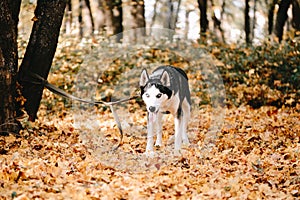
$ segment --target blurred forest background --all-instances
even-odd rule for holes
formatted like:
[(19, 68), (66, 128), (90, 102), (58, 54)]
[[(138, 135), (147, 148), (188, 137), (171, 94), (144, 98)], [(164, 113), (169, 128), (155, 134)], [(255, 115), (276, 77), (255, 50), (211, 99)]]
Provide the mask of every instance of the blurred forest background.
[[(197, 40), (201, 42), (213, 42), (236, 43), (261, 44), (269, 38), (272, 34), (276, 36), (279, 41), (283, 39), (292, 39), (299, 36), (300, 18), (300, 4), (299, 0), (235, 0), (231, 1), (219, 0), (139, 0), (68, 0), (64, 19), (63, 32), (67, 34), (77, 34), (81, 37), (85, 36), (98, 35), (109, 36), (118, 34), (129, 29), (146, 27), (157, 28), (165, 28), (173, 30), (177, 33), (185, 38)], [(33, 11), (35, 0), (23, 0), (23, 9), (21, 20), (25, 25), (20, 24), (20, 27), (25, 28), (24, 32), (29, 34), (28, 18)], [(204, 37), (200, 41), (200, 36)]]
[[(299, 100), (299, 89), (300, 63), (299, 59), (300, 11), (300, 0), (236, 0), (232, 1), (218, 0), (200, 0), (196, 1), (186, 0), (112, 0), (68, 0), (60, 33), (61, 46), (66, 45), (61, 49), (64, 54), (69, 42), (78, 45), (80, 41), (86, 41), (90, 44), (95, 44), (104, 39), (115, 35), (116, 42), (122, 42), (123, 36), (132, 41), (151, 34), (151, 28), (162, 28), (174, 30), (173, 38), (188, 39), (197, 43), (211, 55), (220, 61), (216, 64), (220, 71), (225, 84), (228, 101), (232, 105), (248, 104), (256, 108), (265, 105), (271, 105), (279, 107), (283, 105), (295, 105)], [(36, 19), (33, 14), (36, 5), (34, 0), (24, 0), (22, 4), (20, 15), (19, 36), (21, 43), (19, 50), (23, 55), (31, 30), (31, 26)], [(83, 55), (78, 56), (73, 60), (84, 60)], [(126, 31), (136, 29), (130, 36)], [(86, 50), (91, 47), (87, 45)], [(133, 63), (126, 64), (135, 65)]]

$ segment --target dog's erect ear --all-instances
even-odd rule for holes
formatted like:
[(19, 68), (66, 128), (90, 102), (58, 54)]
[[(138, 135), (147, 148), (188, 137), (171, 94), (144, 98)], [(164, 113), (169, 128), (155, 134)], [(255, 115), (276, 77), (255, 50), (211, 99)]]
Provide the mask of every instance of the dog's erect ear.
[(170, 77), (167, 71), (164, 71), (162, 74), (160, 79), (163, 86), (169, 87), (170, 85)]
[(149, 77), (146, 69), (143, 69), (140, 79), (140, 86), (145, 86), (149, 79)]

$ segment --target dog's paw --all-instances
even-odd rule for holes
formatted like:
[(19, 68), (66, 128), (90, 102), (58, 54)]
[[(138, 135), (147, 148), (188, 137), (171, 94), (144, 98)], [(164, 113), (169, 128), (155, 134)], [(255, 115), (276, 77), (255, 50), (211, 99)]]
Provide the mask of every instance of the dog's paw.
[(181, 150), (179, 149), (174, 149), (173, 154), (173, 156), (177, 157), (182, 155), (181, 152)]
[(153, 158), (155, 156), (155, 152), (152, 150), (146, 150), (144, 153), (145, 156), (151, 158)]
[(190, 144), (189, 140), (187, 139), (183, 139), (182, 144), (185, 146), (189, 146)]
[(160, 148), (162, 146), (162, 142), (160, 141), (156, 141), (155, 146), (156, 148)]
[(153, 146), (155, 147), (155, 150), (160, 150), (161, 146), (157, 145)]

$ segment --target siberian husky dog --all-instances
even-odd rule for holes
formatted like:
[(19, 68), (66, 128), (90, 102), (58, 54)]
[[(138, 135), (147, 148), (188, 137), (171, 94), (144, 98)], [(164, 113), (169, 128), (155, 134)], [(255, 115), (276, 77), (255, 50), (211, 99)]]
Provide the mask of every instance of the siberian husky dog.
[(162, 114), (166, 114), (170, 113), (174, 116), (175, 126), (175, 152), (179, 152), (182, 143), (185, 144), (189, 144), (187, 133), (187, 125), (190, 117), (191, 101), (190, 92), (188, 82), (188, 78), (186, 74), (182, 69), (171, 66), (161, 66), (154, 70), (152, 74), (148, 75), (146, 68), (142, 71), (140, 79), (141, 96), (146, 105), (148, 114), (147, 135), (147, 140), (146, 153), (153, 152), (153, 143), (154, 129), (156, 129), (156, 141), (155, 146), (162, 146)]

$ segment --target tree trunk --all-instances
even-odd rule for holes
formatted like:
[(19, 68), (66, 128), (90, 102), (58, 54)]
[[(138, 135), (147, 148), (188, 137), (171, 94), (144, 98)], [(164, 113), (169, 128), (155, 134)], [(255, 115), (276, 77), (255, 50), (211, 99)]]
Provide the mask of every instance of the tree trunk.
[(64, 12), (66, 5), (66, 0), (38, 0), (36, 9), (35, 10), (35, 20), (30, 37), (29, 41), (24, 58), (21, 65), (18, 78), (20, 83), (22, 87), (22, 94), (26, 100), (25, 105), (25, 109), (29, 116), (29, 121), (33, 121), (37, 118), (37, 113), (42, 96), (44, 86), (32, 83), (32, 78), (29, 73), (35, 73), (39, 75), (45, 79), (47, 78), (56, 49), (61, 25)]
[(70, 34), (71, 33), (72, 21), (72, 4), (71, 0), (67, 0), (66, 7), (65, 19), (64, 26), (64, 31), (66, 34)]
[(173, 18), (173, 16), (174, 8), (172, 0), (167, 0), (167, 6), (166, 4), (167, 9), (166, 18), (164, 25), (164, 29), (165, 28), (169, 29), (174, 30), (174, 27), (172, 27), (173, 23), (172, 24)]
[(279, 5), (279, 9), (277, 15), (275, 27), (275, 34), (278, 38), (279, 41), (281, 41), (283, 36), (283, 33), (284, 25), (288, 17), (287, 12), (291, 2), (291, 0), (282, 0)]
[(98, 8), (96, 17), (96, 21), (98, 26), (98, 30), (100, 34), (103, 34), (105, 27), (105, 2), (102, 0), (98, 0)]
[(256, 14), (257, 4), (257, 0), (254, 0), (253, 13), (253, 21), (252, 19), (253, 24), (252, 22), (251, 34), (252, 42), (254, 40), (255, 36), (256, 21)]
[[(293, 5), (292, 10), (293, 15), (292, 24), (293, 28), (297, 31), (295, 32), (299, 32), (300, 30), (300, 0), (292, 0), (292, 7)], [(298, 35), (300, 35), (300, 33), (295, 33)]]
[(90, 3), (90, 0), (85, 0), (85, 4), (88, 9), (89, 13), (90, 21), (91, 19), (92, 34), (93, 36), (95, 29), (95, 25), (93, 16)]
[(153, 14), (152, 19), (150, 24), (150, 28), (152, 28), (154, 26), (157, 15), (157, 9), (158, 1), (160, 0), (155, 0), (153, 11)]
[(223, 12), (224, 14), (225, 4), (225, 0), (222, 2), (222, 6), (220, 7), (216, 7), (213, 0), (211, 0), (212, 10), (213, 10), (212, 15), (213, 15), (212, 17), (214, 28), (214, 33), (218, 39), (218, 40), (223, 42), (224, 43), (225, 43), (225, 39), (224, 32), (221, 26), (222, 18)]
[(79, 28), (79, 34), (80, 38), (83, 38), (83, 26), (84, 28), (83, 19), (83, 10), (82, 12), (83, 8), (83, 0), (79, 0), (79, 12), (78, 16)]
[(95, 25), (90, 4), (90, 1), (88, 0), (79, 0), (79, 13), (78, 17), (79, 25), (79, 31), (80, 37), (81, 39), (84, 35), (84, 27), (83, 14), (84, 4), (88, 10), (90, 20), (91, 24), (91, 35), (93, 35), (95, 30)]
[[(133, 39), (136, 41), (139, 37), (143, 37), (146, 35), (145, 26), (146, 26), (144, 14), (145, 14), (144, 4), (144, 0), (132, 0), (131, 3), (131, 9), (132, 23), (131, 28), (134, 29), (134, 34)], [(138, 28), (143, 28), (141, 29), (136, 29)]]
[(121, 41), (123, 36), (119, 33), (122, 33), (123, 31), (123, 24), (122, 26), (123, 20), (123, 16), (122, 1), (120, 0), (115, 0), (113, 6), (112, 13), (113, 11), (113, 29), (114, 35), (118, 34), (116, 40), (118, 42), (120, 42)]
[(278, 0), (273, 0), (270, 5), (268, 11), (268, 31), (269, 35), (271, 35), (273, 31), (273, 25), (274, 17), (274, 13), (275, 5), (277, 4)]
[(184, 35), (185, 39), (188, 39), (189, 30), (190, 26), (189, 21), (190, 23), (189, 18), (189, 16), (192, 11), (193, 10), (186, 10), (185, 15), (185, 22)]
[(244, 22), (245, 38), (247, 44), (251, 44), (250, 33), (250, 18), (249, 13), (250, 9), (249, 2), (251, 0), (245, 0), (245, 4), (244, 19), (245, 19)]
[(178, 19), (179, 12), (181, 4), (181, 0), (178, 0), (177, 5), (176, 11), (173, 18), (171, 28), (172, 26), (172, 30), (175, 30), (176, 28), (176, 26)]
[(123, 18), (122, 1), (120, 0), (105, 0), (106, 5), (107, 9), (105, 9), (106, 11), (106, 27), (107, 35), (110, 36), (116, 35), (116, 42), (121, 42), (122, 36), (123, 38), (122, 34), (118, 34), (123, 32), (123, 25), (122, 27)]
[(206, 32), (208, 27), (207, 12), (207, 0), (198, 0), (198, 5), (200, 12), (200, 36), (205, 38)]
[(2, 0), (0, 3), (0, 68), (0, 131), (0, 135), (6, 135), (11, 132), (18, 133), (20, 129), (20, 127), (15, 119), (16, 115), (16, 83), (18, 63), (17, 36), (17, 32), (18, 16), (20, 8), (20, 1), (10, 0)]

